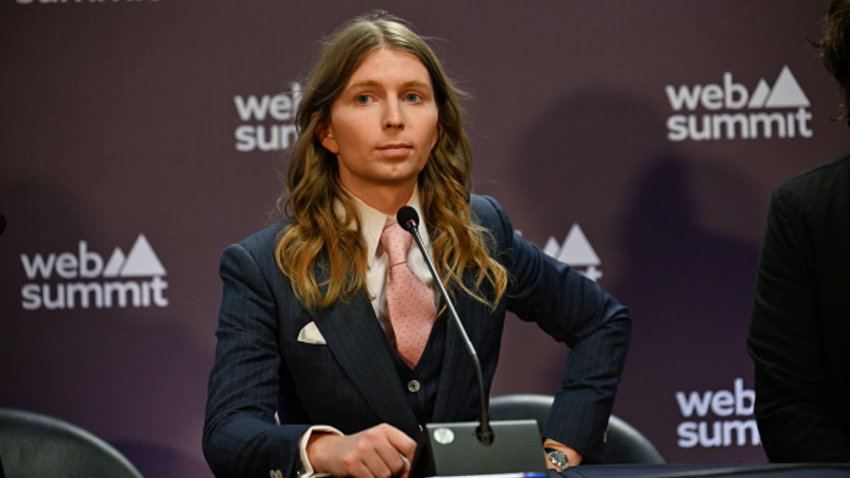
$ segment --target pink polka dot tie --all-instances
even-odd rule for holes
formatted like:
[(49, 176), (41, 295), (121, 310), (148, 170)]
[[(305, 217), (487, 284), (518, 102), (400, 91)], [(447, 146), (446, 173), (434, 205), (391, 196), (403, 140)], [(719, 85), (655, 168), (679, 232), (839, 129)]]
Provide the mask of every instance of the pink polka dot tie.
[(407, 256), (413, 240), (413, 236), (395, 223), (384, 228), (380, 241), (387, 253), (388, 259), (386, 294), (388, 314), (396, 340), (396, 346), (400, 355), (408, 366), (415, 367), (423, 353), (430, 334), (436, 313), (433, 294), (430, 288), (417, 277), (407, 265)]

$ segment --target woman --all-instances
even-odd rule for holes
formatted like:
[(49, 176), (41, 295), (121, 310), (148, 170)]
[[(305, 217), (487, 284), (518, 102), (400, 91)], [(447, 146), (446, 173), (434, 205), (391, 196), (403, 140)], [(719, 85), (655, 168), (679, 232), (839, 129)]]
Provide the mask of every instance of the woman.
[[(630, 323), (626, 309), (598, 286), (515, 235), (503, 210), (493, 199), (470, 194), (471, 149), (461, 124), (458, 94), (429, 46), (399, 19), (380, 13), (350, 20), (328, 40), (306, 86), (298, 114), (299, 136), (290, 165), (288, 191), (280, 200), (284, 221), (229, 247), (222, 256), (221, 274), (224, 284), (215, 363), (211, 374), (204, 435), (204, 454), (217, 476), (293, 476), (294, 472), (362, 476), (388, 476), (406, 473), (421, 423), (474, 420), (480, 413), (474, 371), (455, 330), (450, 330), (418, 248), (402, 249), (400, 261), (393, 257), (394, 216), (399, 207), (409, 204), (420, 213), (420, 229), (481, 359), (488, 389), (496, 367), (506, 309), (534, 322), (573, 350), (545, 433), (551, 454), (574, 466), (587, 454), (598, 460), (629, 340)], [(395, 290), (403, 275), (410, 288), (402, 294)], [(419, 291), (416, 307), (398, 305), (413, 296)]]

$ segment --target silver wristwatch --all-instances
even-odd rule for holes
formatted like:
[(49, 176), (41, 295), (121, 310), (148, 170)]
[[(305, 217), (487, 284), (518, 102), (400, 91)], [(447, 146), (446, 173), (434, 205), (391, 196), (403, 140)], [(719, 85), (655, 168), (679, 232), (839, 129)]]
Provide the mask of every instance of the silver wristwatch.
[(551, 448), (545, 448), (545, 451), (550, 460), (558, 469), (560, 471), (567, 469), (570, 465), (569, 461), (565, 453), (557, 449)]

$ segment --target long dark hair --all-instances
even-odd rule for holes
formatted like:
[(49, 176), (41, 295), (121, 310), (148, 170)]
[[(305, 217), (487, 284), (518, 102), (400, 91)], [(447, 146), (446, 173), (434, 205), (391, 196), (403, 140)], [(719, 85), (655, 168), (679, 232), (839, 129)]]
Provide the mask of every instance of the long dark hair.
[(850, 126), (850, 0), (831, 0), (824, 21), (824, 25), (821, 38), (816, 44), (820, 51), (825, 67), (837, 81), (841, 87), (843, 101), (840, 107), (840, 119), (847, 121)]
[[(277, 206), (291, 221), (280, 237), (276, 251), (276, 259), (281, 270), (289, 279), (297, 296), (308, 307), (325, 307), (366, 287), (367, 254), (360, 230), (359, 220), (352, 199), (340, 184), (337, 157), (322, 146), (318, 133), (329, 119), (332, 105), (358, 67), (371, 52), (383, 47), (413, 53), (429, 71), (438, 108), (439, 135), (428, 161), (418, 178), (418, 186), (423, 213), (427, 218), (435, 262), (442, 277), (480, 301), (494, 307), (505, 291), (508, 279), (506, 270), (490, 256), (487, 230), (472, 223), (469, 202), (472, 156), (470, 144), (462, 126), (459, 90), (455, 87), (431, 48), (404, 21), (381, 11), (356, 18), (346, 23), (327, 40), (307, 83), (297, 116), (299, 136), (294, 148), (288, 175), (288, 190), (281, 195)], [(327, 253), (326, 269), (318, 272), (315, 261), (323, 253)], [(483, 294), (481, 285), (488, 283), (491, 293)], [(464, 278), (472, 278), (472, 283), (464, 283)]]

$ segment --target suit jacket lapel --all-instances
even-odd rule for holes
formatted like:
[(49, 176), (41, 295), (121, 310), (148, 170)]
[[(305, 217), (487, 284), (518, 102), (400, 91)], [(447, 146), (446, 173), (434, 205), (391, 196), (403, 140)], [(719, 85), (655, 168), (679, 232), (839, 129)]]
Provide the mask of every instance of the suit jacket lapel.
[(419, 431), (417, 421), (399, 386), (398, 375), (391, 357), (387, 352), (386, 339), (365, 292), (362, 291), (345, 303), (337, 303), (330, 307), (314, 311), (314, 319), (336, 360), (366, 401), (383, 421), (390, 423), (415, 437)]
[[(438, 422), (456, 421), (464, 417), (465, 410), (459, 404), (469, 403), (469, 393), (477, 397), (479, 392), (473, 364), (460, 333), (447, 309), (439, 320), (448, 320), (443, 361), (433, 415), (433, 421)], [(464, 325), (468, 330), (472, 324), (472, 300), (461, 293), (456, 293), (456, 308), (459, 316)]]

